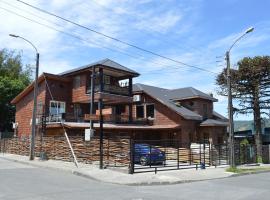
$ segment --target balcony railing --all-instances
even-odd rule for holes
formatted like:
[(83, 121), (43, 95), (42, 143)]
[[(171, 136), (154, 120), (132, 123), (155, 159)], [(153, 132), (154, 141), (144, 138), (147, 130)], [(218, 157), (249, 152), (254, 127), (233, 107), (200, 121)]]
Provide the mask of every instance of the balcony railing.
[[(131, 95), (129, 93), (129, 87), (127, 86), (122, 87), (120, 86), (114, 85), (110, 85), (104, 84), (103, 91), (104, 92), (106, 93), (120, 95), (127, 96)], [(100, 85), (95, 85), (95, 87), (94, 91), (96, 92), (100, 92)], [(89, 94), (91, 93), (91, 88), (89, 85), (86, 90), (86, 93)]]

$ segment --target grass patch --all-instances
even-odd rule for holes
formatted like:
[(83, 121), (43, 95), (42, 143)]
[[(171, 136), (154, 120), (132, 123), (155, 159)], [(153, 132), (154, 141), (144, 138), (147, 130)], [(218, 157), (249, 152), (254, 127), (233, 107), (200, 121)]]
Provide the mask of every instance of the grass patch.
[(247, 168), (243, 168), (231, 167), (226, 169), (227, 172), (240, 173), (247, 173), (251, 172), (264, 171), (269, 170), (270, 172), (270, 167), (259, 167)]

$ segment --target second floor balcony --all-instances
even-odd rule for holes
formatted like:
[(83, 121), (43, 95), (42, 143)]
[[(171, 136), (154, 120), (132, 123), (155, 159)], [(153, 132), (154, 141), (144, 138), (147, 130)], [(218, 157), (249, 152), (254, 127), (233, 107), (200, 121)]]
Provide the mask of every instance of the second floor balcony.
[[(103, 90), (101, 91), (101, 87), (99, 83), (98, 85), (95, 85), (94, 92), (101, 92), (118, 95), (126, 96), (130, 96), (130, 90), (128, 85), (110, 85), (104, 84), (103, 86)], [(86, 94), (90, 94), (91, 92), (91, 86), (87, 86), (86, 89)]]

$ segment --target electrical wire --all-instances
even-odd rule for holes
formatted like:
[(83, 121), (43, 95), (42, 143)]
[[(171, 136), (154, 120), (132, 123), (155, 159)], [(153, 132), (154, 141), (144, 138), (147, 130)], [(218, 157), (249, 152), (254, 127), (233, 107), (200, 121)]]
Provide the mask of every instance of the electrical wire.
[(143, 51), (145, 52), (161, 58), (177, 63), (188, 67), (194, 68), (199, 70), (204, 71), (215, 74), (217, 74), (217, 73), (197, 66), (188, 64), (178, 60), (165, 56), (149, 50), (143, 48), (138, 46), (124, 41), (114, 37), (108, 35), (93, 29), (80, 24), (71, 20), (65, 18), (53, 13), (40, 8), (33, 5), (20, 0), (15, 0), (18, 2), (30, 7), (39, 11), (55, 17), (62, 20), (79, 27), (95, 33), (102, 36), (110, 39), (125, 45), (129, 46), (138, 50)]
[[(86, 40), (79, 36), (60, 30), (48, 25), (29, 18), (19, 14), (6, 8), (0, 7), (0, 9), (2, 9), (8, 12), (33, 22), (46, 27), (53, 30), (61, 33), (67, 35), (85, 42), (91, 43), (102, 48), (115, 52), (116, 51), (137, 60), (138, 59), (145, 59), (141, 57), (140, 58), (133, 56), (135, 55), (129, 54), (120, 50), (116, 50), (108, 47), (103, 46), (99, 46), (101, 45), (96, 43), (95, 42)], [(163, 67), (158, 69), (148, 71), (145, 73), (143, 72), (142, 74), (157, 72), (158, 71), (167, 69), (168, 71), (168, 67), (173, 67), (174, 69), (178, 69), (183, 68), (183, 66), (179, 67), (179, 66), (170, 65), (166, 65), (153, 61), (151, 61), (149, 62), (157, 64)], [(2, 2), (7, 4), (10, 6), (15, 8), (19, 10), (23, 10), (23, 11), (36, 17), (44, 20), (48, 22), (52, 23), (57, 26), (59, 26), (59, 24), (46, 20), (43, 18), (30, 12), (29, 12), (17, 7), (2, 1)]]

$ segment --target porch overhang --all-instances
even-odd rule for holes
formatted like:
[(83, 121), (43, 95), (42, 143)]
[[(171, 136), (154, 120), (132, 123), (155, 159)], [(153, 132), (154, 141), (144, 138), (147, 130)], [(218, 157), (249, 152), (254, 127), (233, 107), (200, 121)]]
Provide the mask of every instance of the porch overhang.
[[(179, 125), (146, 125), (126, 124), (114, 124), (104, 123), (103, 125), (103, 129), (106, 130), (178, 130), (182, 127)], [(91, 124), (82, 122), (83, 123), (71, 122), (62, 122), (62, 126), (61, 123), (55, 122), (57, 123), (51, 123), (47, 124), (46, 128), (51, 129), (56, 128), (60, 128), (63, 126), (68, 129), (85, 129), (89, 128), (90, 125)], [(94, 129), (99, 129), (99, 123), (94, 123)]]

